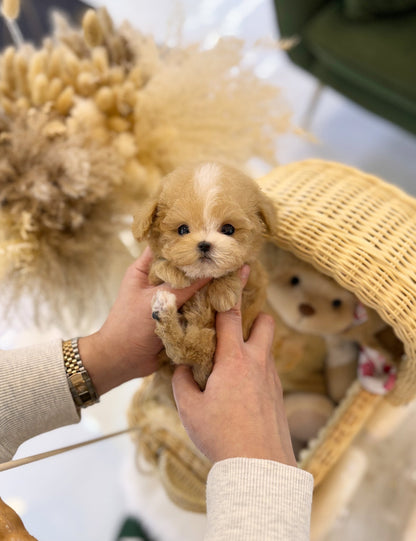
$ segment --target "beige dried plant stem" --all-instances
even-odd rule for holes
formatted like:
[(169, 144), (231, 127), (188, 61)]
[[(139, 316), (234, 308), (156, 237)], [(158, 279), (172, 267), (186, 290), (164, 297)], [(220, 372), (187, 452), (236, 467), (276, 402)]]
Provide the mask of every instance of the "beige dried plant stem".
[(17, 48), (20, 48), (22, 45), (24, 40), (20, 30), (17, 24), (16, 20), (19, 15), (20, 11), (20, 0), (3, 0), (1, 8), (1, 12), (4, 17), (5, 21), (14, 43)]
[(69, 451), (77, 449), (115, 437), (131, 432), (136, 431), (137, 427), (133, 427), (96, 438), (68, 446), (49, 451), (18, 459), (13, 460), (0, 464), (0, 472), (2, 472), (36, 462), (37, 461), (52, 457)]

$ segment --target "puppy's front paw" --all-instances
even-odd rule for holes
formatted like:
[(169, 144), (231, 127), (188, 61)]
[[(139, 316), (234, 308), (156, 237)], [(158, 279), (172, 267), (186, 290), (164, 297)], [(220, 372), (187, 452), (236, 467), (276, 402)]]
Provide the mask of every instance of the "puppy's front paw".
[(213, 308), (218, 312), (224, 312), (229, 310), (237, 304), (239, 297), (235, 292), (231, 292), (227, 291), (225, 296), (224, 292), (220, 297), (214, 299), (212, 303)]
[(208, 290), (210, 305), (218, 312), (224, 312), (236, 305), (239, 299), (240, 291), (241, 287), (239, 283), (235, 284), (230, 280), (217, 280), (210, 285)]
[(154, 296), (152, 300), (152, 318), (160, 323), (166, 315), (169, 314), (176, 313), (177, 309), (176, 304), (176, 299), (175, 295), (167, 291), (159, 290)]
[(175, 267), (170, 263), (163, 259), (158, 259), (152, 266), (151, 270), (149, 274), (149, 281), (153, 284), (159, 284), (164, 282), (168, 284), (172, 287), (176, 289), (180, 289), (191, 285), (192, 281), (179, 269)]
[(150, 284), (153, 285), (159, 285), (163, 283), (163, 281), (157, 274), (154, 268), (152, 267), (151, 267), (149, 272), (148, 279)]

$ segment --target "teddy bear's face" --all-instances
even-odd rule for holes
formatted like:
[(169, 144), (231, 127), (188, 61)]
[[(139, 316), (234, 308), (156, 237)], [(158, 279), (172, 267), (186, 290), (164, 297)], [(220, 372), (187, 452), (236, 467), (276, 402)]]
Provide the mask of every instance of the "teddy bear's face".
[(310, 265), (300, 260), (291, 254), (279, 249), (274, 249), (276, 257), (269, 253), (267, 265), (270, 276), (270, 281), (268, 291), (269, 302), (286, 324), (299, 332), (320, 335), (334, 334), (344, 331), (354, 324), (357, 302), (354, 295), (340, 286), (333, 280), (319, 272)]

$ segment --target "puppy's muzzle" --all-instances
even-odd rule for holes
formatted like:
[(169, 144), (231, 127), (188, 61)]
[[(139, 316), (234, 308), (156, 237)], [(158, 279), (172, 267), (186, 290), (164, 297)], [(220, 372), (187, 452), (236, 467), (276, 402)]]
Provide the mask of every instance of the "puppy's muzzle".
[(211, 243), (204, 241), (202, 241), (197, 244), (198, 248), (201, 253), (206, 254), (210, 251), (211, 247)]

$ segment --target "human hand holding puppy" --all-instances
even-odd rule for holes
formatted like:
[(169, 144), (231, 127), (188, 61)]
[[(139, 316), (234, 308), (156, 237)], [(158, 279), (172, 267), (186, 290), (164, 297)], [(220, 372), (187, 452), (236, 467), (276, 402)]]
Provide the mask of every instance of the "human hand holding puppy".
[(155, 333), (155, 322), (151, 316), (151, 303), (156, 292), (162, 290), (175, 294), (178, 309), (185, 302), (194, 295), (196, 291), (208, 283), (209, 279), (196, 280), (192, 285), (183, 289), (173, 289), (166, 284), (155, 286), (149, 283), (149, 272), (153, 258), (151, 250), (147, 247), (143, 253), (127, 270), (124, 277), (116, 300), (105, 322), (99, 331), (93, 334), (79, 339), (79, 349), (81, 357), (99, 396), (113, 388), (131, 379), (149, 375), (159, 368), (158, 354), (162, 348), (162, 343)]
[(179, 413), (183, 424), (194, 444), (213, 462), (235, 457), (243, 457), (273, 460), (296, 467), (296, 464), (283, 403), (283, 396), (280, 381), (276, 371), (271, 353), (274, 330), (274, 320), (269, 316), (261, 313), (254, 323), (248, 341), (243, 340), (240, 306), (240, 302), (228, 312), (218, 313), (216, 319), (217, 345), (214, 362), (214, 367), (203, 393), (193, 378), (191, 368), (183, 365), (177, 367), (173, 376), (173, 390)]

